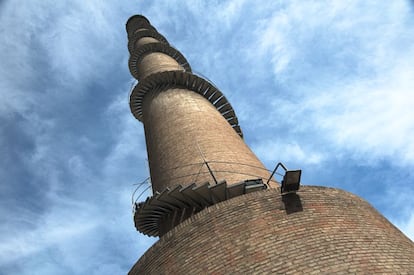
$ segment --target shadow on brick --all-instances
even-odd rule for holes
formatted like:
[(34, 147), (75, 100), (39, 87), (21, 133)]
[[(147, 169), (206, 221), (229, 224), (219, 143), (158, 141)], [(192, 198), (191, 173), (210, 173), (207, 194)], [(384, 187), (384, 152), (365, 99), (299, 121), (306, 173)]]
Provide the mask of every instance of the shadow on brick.
[(284, 205), (285, 210), (288, 215), (296, 212), (300, 212), (304, 210), (303, 209), (300, 197), (298, 194), (294, 193), (288, 193), (282, 195), (282, 201)]

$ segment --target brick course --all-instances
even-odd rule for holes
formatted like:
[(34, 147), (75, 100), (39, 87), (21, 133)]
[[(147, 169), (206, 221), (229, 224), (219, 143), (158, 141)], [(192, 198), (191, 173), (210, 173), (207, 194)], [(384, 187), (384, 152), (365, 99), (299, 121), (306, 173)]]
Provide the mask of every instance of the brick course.
[(414, 274), (414, 244), (394, 226), (365, 201), (354, 195), (341, 190), (323, 187), (303, 186), (296, 196), (283, 200), (277, 189), (256, 192), (238, 197), (212, 206), (193, 216), (167, 233), (144, 254), (134, 266), (129, 274), (276, 274), (378, 274)]
[[(303, 186), (298, 193), (281, 196), (275, 184), (272, 189), (247, 194), (211, 206), (190, 217), (162, 236), (136, 263), (129, 274), (328, 274), (414, 274), (414, 244), (364, 200), (350, 193), (337, 189), (322, 187)], [(199, 146), (218, 180), (226, 180), (229, 184), (253, 178), (267, 179), (269, 174), (261, 163), (226, 120), (206, 98), (181, 86), (161, 91), (151, 91), (144, 96), (143, 117), (153, 188), (154, 192), (181, 184), (213, 182), (197, 146)], [(132, 55), (139, 46), (154, 42), (167, 43), (164, 37), (160, 36), (145, 17), (133, 16), (128, 20), (127, 29), (130, 40), (128, 47)], [(136, 66), (141, 80), (150, 75), (161, 71), (183, 70), (176, 60), (164, 53), (155, 52), (146, 54)]]
[[(250, 179), (262, 178), (265, 182), (271, 175), (250, 149), (211, 102), (202, 96), (191, 90), (177, 88), (164, 91), (153, 91), (145, 96), (143, 106), (144, 125), (153, 192), (161, 192), (167, 187), (173, 188), (179, 184), (184, 185), (194, 183), (215, 182), (203, 161), (203, 154), (218, 181), (225, 180), (230, 184)], [(155, 52), (144, 55), (136, 66), (141, 80), (152, 74), (165, 71), (184, 70), (176, 60), (164, 53)], [(153, 29), (143, 17), (137, 17), (129, 22), (130, 26), (127, 30), (131, 33)], [(133, 50), (145, 44), (160, 41), (153, 38), (144, 36), (136, 41)], [(140, 26), (139, 21), (143, 21)]]
[(203, 163), (203, 158), (198, 149), (197, 144), (211, 167), (217, 180), (225, 180), (230, 184), (242, 181), (246, 179), (262, 178), (266, 180), (270, 175), (263, 165), (244, 142), (211, 103), (202, 96), (192, 91), (184, 89), (171, 89), (161, 92), (152, 92), (144, 97), (144, 123), (148, 155), (152, 179), (153, 189), (160, 192), (166, 187), (173, 187), (179, 184), (184, 185), (194, 182), (202, 184), (207, 181), (214, 182), (206, 167)]

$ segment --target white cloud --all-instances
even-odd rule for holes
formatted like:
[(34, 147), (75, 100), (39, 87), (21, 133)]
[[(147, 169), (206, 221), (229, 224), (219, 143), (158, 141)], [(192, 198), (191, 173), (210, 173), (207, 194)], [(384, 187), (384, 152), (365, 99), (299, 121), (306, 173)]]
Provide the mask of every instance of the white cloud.
[(412, 213), (408, 220), (400, 223), (397, 223), (397, 225), (413, 242), (414, 240), (414, 213)]
[[(37, 224), (33, 224), (31, 229), (21, 230), (16, 229), (2, 234), (0, 245), (0, 264), (5, 264), (40, 252), (53, 246), (63, 246), (71, 242), (75, 242), (79, 238), (88, 234), (97, 227), (100, 223), (90, 212), (92, 207), (83, 203), (66, 201), (71, 207), (53, 208), (51, 212), (44, 216)], [(26, 219), (28, 223), (32, 224), (31, 218), (34, 218), (33, 217), (20, 217)], [(89, 213), (85, 213), (84, 209), (88, 209)]]
[(338, 146), (364, 154), (370, 154), (370, 157), (377, 158), (386, 157), (395, 158), (396, 162), (400, 162), (404, 164), (414, 164), (414, 146), (410, 141), (410, 137), (414, 135), (414, 122), (412, 118), (414, 102), (414, 79), (410, 75), (414, 75), (414, 69), (400, 67), (389, 75), (384, 75), (383, 80), (376, 83), (366, 83), (362, 82), (343, 87), (341, 92), (334, 95), (325, 94), (316, 96), (316, 100), (326, 101), (326, 105), (321, 108), (315, 108), (315, 124), (326, 130), (332, 141)]
[(296, 143), (286, 142), (277, 139), (275, 140), (265, 140), (253, 145), (252, 146), (253, 151), (257, 154), (260, 159), (266, 162), (274, 162), (278, 161), (287, 162), (301, 163), (306, 164), (318, 164), (325, 159), (324, 158), (323, 153), (315, 151), (311, 149), (303, 147)]
[[(414, 58), (414, 39), (409, 36), (413, 29), (412, 25), (405, 25), (405, 21), (394, 18), (410, 16), (408, 4), (397, 1), (374, 8), (371, 4), (359, 1), (350, 2), (320, 3), (303, 3), (291, 2), (261, 22), (256, 30), (256, 38), (259, 44), (258, 51), (251, 51), (252, 62), (257, 62), (259, 70), (265, 68), (259, 64), (270, 60), (276, 85), (271, 100), (272, 110), (263, 117), (254, 117), (262, 125), (273, 128), (281, 127), (274, 124), (288, 125), (291, 133), (303, 133), (309, 131), (318, 138), (305, 141), (314, 144), (323, 140), (327, 146), (334, 147), (339, 151), (347, 150), (353, 157), (373, 159), (388, 157), (394, 158), (403, 164), (414, 164), (414, 147), (409, 138), (414, 135), (414, 122), (411, 118), (413, 113), (414, 99), (414, 67), (411, 63)], [(283, 88), (286, 94), (281, 94), (279, 87)], [(261, 59), (252, 59), (258, 53)], [(378, 16), (378, 12), (384, 12), (384, 16)]]
[[(283, 161), (315, 166), (328, 161), (339, 154), (363, 158), (398, 160), (409, 166), (414, 162), (413, 146), (409, 139), (414, 133), (411, 117), (413, 102), (413, 60), (412, 26), (403, 20), (408, 15), (403, 2), (338, 1), (330, 3), (294, 1), (262, 1), (260, 5), (237, 1), (225, 1), (216, 5), (200, 1), (178, 2), (162, 1), (154, 4), (143, 1), (126, 8), (126, 4), (76, 1), (69, 5), (50, 1), (38, 3), (33, 0), (16, 9), (16, 2), (6, 1), (1, 10), (0, 76), (0, 115), (7, 118), (11, 112), (17, 112), (25, 118), (24, 133), (33, 138), (33, 154), (24, 155), (24, 164), (39, 183), (44, 212), (26, 209), (6, 219), (9, 233), (2, 236), (0, 244), (0, 263), (9, 262), (26, 258), (37, 259), (36, 268), (24, 267), (27, 275), (34, 270), (58, 270), (63, 265), (73, 273), (95, 270), (112, 274), (125, 272), (154, 240), (135, 233), (130, 214), (131, 185), (148, 175), (145, 159), (146, 155), (142, 126), (128, 111), (127, 85), (115, 77), (102, 78), (101, 73), (107, 71), (109, 76), (115, 75), (119, 64), (123, 62), (127, 74), (127, 54), (124, 22), (135, 10), (145, 15), (173, 43), (181, 44), (178, 48), (198, 65), (193, 67), (215, 81), (236, 106), (245, 100), (251, 110), (259, 110), (252, 115), (237, 107), (239, 117), (260, 130), (252, 147), (265, 162)], [(78, 121), (71, 126), (90, 128), (97, 135), (75, 135), (73, 130), (61, 126), (69, 119), (63, 118), (69, 105), (79, 104), (79, 110), (88, 115), (81, 105), (87, 103), (101, 121), (84, 126)], [(111, 92), (121, 95), (108, 104), (108, 94), (103, 98), (110, 107), (105, 109), (97, 87), (89, 88), (89, 79), (101, 81), (102, 86), (115, 85), (120, 88)], [(391, 219), (409, 235), (413, 236), (413, 206), (407, 205), (400, 216)], [(28, 220), (33, 230), (20, 229), (14, 219)], [(106, 138), (110, 140), (103, 153), (95, 146)], [(287, 138), (269, 138), (280, 130)], [(44, 88), (34, 91), (32, 87), (44, 81)], [(408, 197), (392, 206), (401, 209)], [(96, 93), (93, 101), (81, 95)], [(271, 83), (259, 82), (273, 75)], [(39, 71), (40, 65), (49, 69), (47, 73)], [(282, 96), (273, 91), (286, 91)], [(86, 266), (86, 260), (96, 266)], [(49, 81), (60, 84), (52, 87)], [(100, 152), (100, 157), (90, 157)]]
[(76, 81), (78, 83), (88, 80), (93, 77), (99, 77), (99, 75), (106, 66), (109, 56), (101, 55), (112, 50), (115, 54), (114, 48), (122, 34), (109, 25), (114, 16), (113, 11), (107, 5), (100, 2), (93, 1), (86, 3), (82, 1), (74, 1), (68, 8), (62, 9), (62, 13), (51, 16), (53, 23), (47, 31), (41, 33), (39, 39), (46, 50), (51, 67), (57, 74), (61, 75), (61, 80), (64, 82)]
[(378, 200), (382, 202), (380, 203), (386, 204), (388, 208), (386, 214), (385, 212), (386, 217), (412, 240), (414, 241), (414, 202), (412, 198), (414, 197), (414, 186), (410, 185), (406, 183), (403, 188), (396, 188), (397, 184), (395, 184), (388, 186), (385, 192), (386, 195)]
[(220, 26), (221, 25), (228, 28), (233, 27), (234, 21), (241, 15), (241, 11), (246, 2), (245, 0), (241, 0), (237, 1), (227, 1), (221, 2), (221, 5), (213, 7), (216, 9), (218, 17), (221, 18), (222, 22), (220, 22)]
[[(146, 163), (145, 159), (147, 155), (144, 139), (144, 132), (142, 123), (134, 118), (129, 109), (129, 96), (126, 96), (125, 92), (127, 89), (126, 87), (118, 92), (119, 96), (113, 101), (106, 111), (105, 114), (112, 127), (108, 130), (112, 132), (116, 132), (117, 134), (116, 144), (114, 144), (110, 153), (104, 161), (105, 165), (106, 165), (103, 170), (106, 176), (106, 177), (115, 175), (115, 178), (122, 167), (119, 161), (127, 162), (129, 157), (136, 160), (140, 160), (142, 164), (141, 168), (135, 171), (137, 175), (146, 173)], [(129, 184), (135, 183), (134, 181)]]

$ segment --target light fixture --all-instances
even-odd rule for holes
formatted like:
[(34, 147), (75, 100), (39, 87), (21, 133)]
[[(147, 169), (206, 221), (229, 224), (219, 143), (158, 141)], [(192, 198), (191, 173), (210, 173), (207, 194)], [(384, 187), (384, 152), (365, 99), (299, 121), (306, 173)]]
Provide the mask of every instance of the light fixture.
[(301, 174), (302, 170), (288, 170), (283, 164), (279, 162), (276, 166), (268, 180), (266, 184), (267, 185), (268, 184), (270, 180), (276, 172), (280, 165), (284, 170), (285, 172), (281, 184), (281, 193), (292, 192), (299, 190), (300, 184)]

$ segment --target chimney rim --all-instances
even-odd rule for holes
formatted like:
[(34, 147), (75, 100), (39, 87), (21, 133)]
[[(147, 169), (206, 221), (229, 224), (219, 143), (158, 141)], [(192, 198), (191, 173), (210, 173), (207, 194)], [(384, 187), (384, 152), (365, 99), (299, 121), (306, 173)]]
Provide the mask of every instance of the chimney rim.
[(134, 24), (144, 21), (145, 22), (144, 24), (152, 25), (151, 24), (150, 22), (145, 16), (141, 15), (137, 15), (139, 14), (135, 15), (134, 15), (129, 18), (126, 23), (126, 29), (127, 33), (129, 33)]

